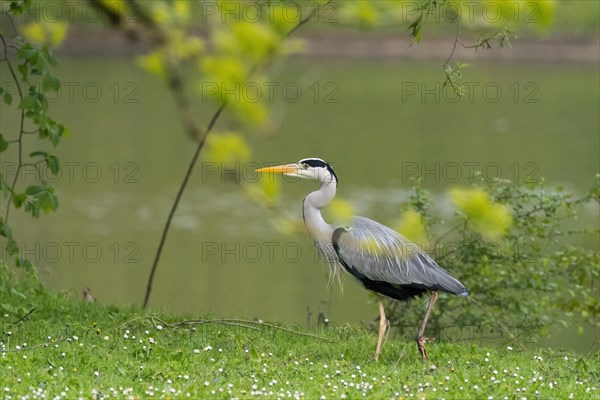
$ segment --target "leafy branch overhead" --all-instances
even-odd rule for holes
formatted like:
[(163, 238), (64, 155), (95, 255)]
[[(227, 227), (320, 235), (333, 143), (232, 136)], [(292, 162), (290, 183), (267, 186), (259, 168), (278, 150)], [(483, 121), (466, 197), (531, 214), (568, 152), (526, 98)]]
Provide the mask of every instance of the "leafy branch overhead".
[[(15, 132), (0, 132), (0, 151), (3, 157), (10, 156), (17, 160), (8, 168), (4, 168), (0, 178), (1, 197), (3, 206), (0, 212), (0, 236), (4, 238), (4, 251), (10, 257), (14, 256), (17, 266), (32, 268), (32, 263), (20, 254), (19, 247), (9, 224), (10, 208), (22, 209), (37, 219), (41, 212), (47, 213), (55, 211), (58, 207), (58, 200), (53, 185), (46, 180), (41, 168), (45, 167), (51, 176), (57, 176), (60, 171), (60, 160), (54, 155), (42, 150), (31, 151), (26, 157), (25, 137), (35, 136), (41, 141), (49, 141), (53, 146), (57, 146), (61, 138), (69, 134), (65, 126), (50, 115), (48, 96), (60, 90), (61, 82), (51, 70), (59, 64), (47, 44), (36, 44), (20, 36), (13, 20), (16, 16), (26, 12), (31, 5), (31, 1), (15, 1), (10, 3), (9, 9), (0, 11), (2, 20), (7, 21), (0, 33), (1, 57), (0, 62), (7, 66), (9, 80), (0, 85), (0, 95), (5, 107), (12, 107), (18, 128)], [(26, 184), (22, 174), (25, 168), (31, 168), (38, 174), (34, 184)], [(36, 32), (35, 23), (24, 27), (26, 31)], [(62, 35), (55, 36), (52, 44), (57, 44), (64, 35), (64, 30)], [(15, 95), (19, 103), (14, 103)], [(52, 28), (58, 30), (58, 24)], [(42, 39), (44, 35), (37, 35)]]

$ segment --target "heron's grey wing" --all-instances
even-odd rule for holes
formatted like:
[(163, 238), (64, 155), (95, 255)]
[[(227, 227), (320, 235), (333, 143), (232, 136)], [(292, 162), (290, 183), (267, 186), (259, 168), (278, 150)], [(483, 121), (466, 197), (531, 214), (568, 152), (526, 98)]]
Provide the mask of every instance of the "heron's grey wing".
[(334, 231), (332, 242), (334, 248), (344, 268), (363, 283), (366, 288), (396, 299), (403, 300), (420, 294), (427, 290), (439, 290), (460, 295), (469, 295), (465, 286), (443, 269), (432, 259), (428, 255), (421, 252), (418, 246), (391, 229), (367, 218), (355, 217), (352, 224), (348, 226), (341, 226)]

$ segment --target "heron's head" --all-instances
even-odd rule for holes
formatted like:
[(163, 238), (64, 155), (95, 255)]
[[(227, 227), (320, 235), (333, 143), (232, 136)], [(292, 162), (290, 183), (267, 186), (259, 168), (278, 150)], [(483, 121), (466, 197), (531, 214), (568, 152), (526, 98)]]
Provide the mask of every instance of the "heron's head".
[(263, 168), (256, 170), (258, 172), (263, 172), (303, 178), (318, 181), (324, 184), (333, 183), (334, 181), (337, 186), (337, 177), (332, 167), (328, 163), (321, 159), (317, 158), (306, 158), (295, 163)]

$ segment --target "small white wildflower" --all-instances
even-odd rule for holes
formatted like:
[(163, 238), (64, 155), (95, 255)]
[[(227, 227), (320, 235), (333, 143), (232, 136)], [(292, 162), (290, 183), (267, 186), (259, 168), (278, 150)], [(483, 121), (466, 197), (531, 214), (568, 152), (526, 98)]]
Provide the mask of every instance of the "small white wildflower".
[(514, 349), (510, 346), (507, 346), (507, 350), (511, 351)]
[(157, 327), (155, 327), (159, 330), (162, 330), (163, 328), (163, 326), (161, 325), (157, 325)]

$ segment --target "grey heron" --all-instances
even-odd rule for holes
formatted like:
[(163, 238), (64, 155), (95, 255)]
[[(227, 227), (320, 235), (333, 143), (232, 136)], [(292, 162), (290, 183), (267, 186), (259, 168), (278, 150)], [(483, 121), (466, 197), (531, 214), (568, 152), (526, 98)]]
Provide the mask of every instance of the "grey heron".
[[(416, 339), (419, 351), (424, 361), (429, 359), (425, 344), (428, 339), (424, 335), (427, 323), (440, 291), (462, 296), (468, 296), (468, 292), (464, 285), (439, 266), (436, 262), (413, 243), (395, 231), (379, 223), (364, 217), (354, 217), (350, 220), (332, 224), (327, 223), (322, 216), (321, 209), (329, 204), (335, 196), (338, 182), (337, 175), (328, 163), (318, 158), (307, 158), (294, 163), (257, 169), (258, 172), (278, 174), (314, 180), (322, 184), (319, 189), (308, 194), (303, 200), (303, 218), (310, 237), (329, 262), (334, 276), (342, 269), (346, 271), (368, 290), (399, 301), (405, 301), (429, 292), (429, 301), (422, 321), (419, 327)], [(383, 304), (379, 295), (378, 304), (380, 316), (379, 335), (374, 358), (378, 359), (388, 325)]]

